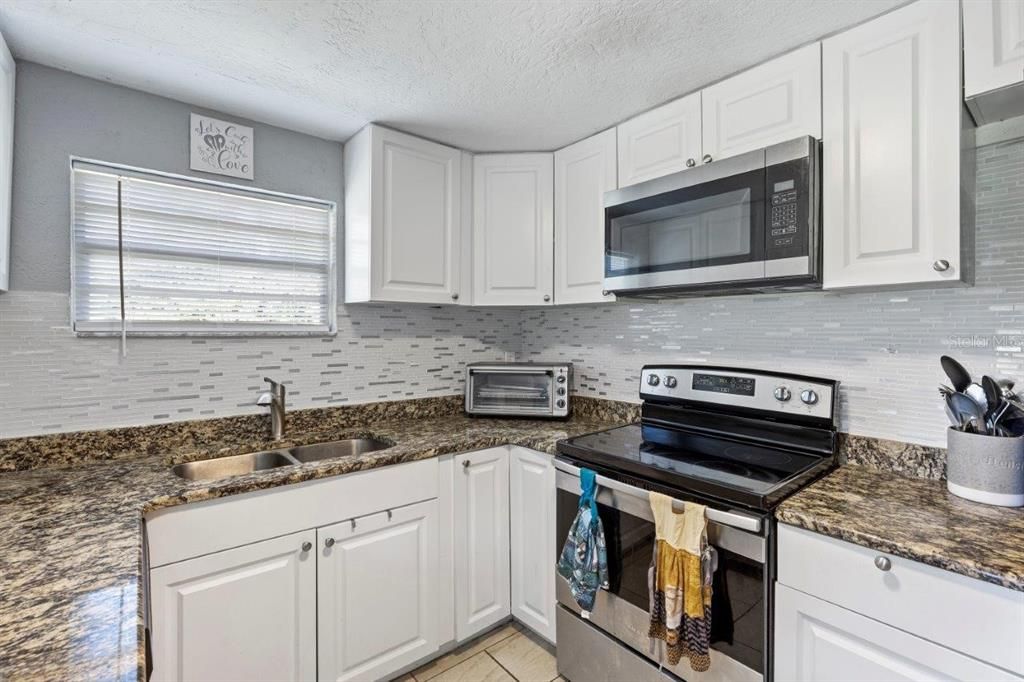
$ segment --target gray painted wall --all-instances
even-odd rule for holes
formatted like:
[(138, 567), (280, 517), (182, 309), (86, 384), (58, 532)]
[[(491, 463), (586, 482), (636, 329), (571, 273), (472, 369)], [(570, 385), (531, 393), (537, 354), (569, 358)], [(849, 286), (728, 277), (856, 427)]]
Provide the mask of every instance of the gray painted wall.
[[(330, 200), (338, 203), (340, 227), (342, 208), (342, 144), (197, 107), (28, 62), (17, 63), (12, 223), (11, 290), (68, 292), (70, 287), (69, 214), (69, 157), (76, 156)], [(254, 182), (189, 170), (189, 115), (192, 110), (254, 127)]]

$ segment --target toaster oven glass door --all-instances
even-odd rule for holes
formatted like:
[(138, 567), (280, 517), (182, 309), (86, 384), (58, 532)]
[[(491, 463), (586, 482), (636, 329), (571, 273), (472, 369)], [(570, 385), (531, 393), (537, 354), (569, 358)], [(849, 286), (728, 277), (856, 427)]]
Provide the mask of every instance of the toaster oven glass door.
[(470, 379), (470, 409), (475, 412), (490, 412), (504, 414), (550, 414), (552, 410), (552, 374), (550, 370), (539, 369), (535, 370), (517, 369), (513, 371), (487, 370), (471, 370)]

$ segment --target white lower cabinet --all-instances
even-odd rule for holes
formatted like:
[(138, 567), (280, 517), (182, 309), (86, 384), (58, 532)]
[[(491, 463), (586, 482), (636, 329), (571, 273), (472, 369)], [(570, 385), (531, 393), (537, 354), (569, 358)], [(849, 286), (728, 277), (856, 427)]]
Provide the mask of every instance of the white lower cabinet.
[(318, 562), (317, 566), (318, 624), (317, 645), (320, 680), (338, 681), (379, 679), (436, 651), (440, 643), (438, 639), (438, 501), (431, 500), (317, 529)]
[(156, 568), (150, 574), (153, 682), (204, 680), (310, 680), (316, 677), (316, 623), (317, 615), (315, 531), (308, 530)]
[(782, 524), (778, 527), (778, 580), (775, 591), (775, 680), (819, 682), (905, 680), (1024, 680), (1024, 593)]
[(504, 620), (510, 613), (509, 483), (509, 456), (507, 447), (496, 447), (484, 450), (459, 454), (453, 458), (455, 472), (453, 490), (454, 499), (455, 593), (455, 632), (457, 640), (462, 641)]
[(842, 682), (949, 680), (977, 681), (984, 680), (1021, 680), (1014, 675), (880, 622), (782, 585), (776, 588), (775, 621), (775, 679), (790, 682)]
[(509, 459), (510, 503), (511, 576), (511, 611), (513, 616), (552, 643), (555, 641), (555, 558), (556, 554), (555, 517), (556, 490), (555, 471), (550, 455), (512, 445)]

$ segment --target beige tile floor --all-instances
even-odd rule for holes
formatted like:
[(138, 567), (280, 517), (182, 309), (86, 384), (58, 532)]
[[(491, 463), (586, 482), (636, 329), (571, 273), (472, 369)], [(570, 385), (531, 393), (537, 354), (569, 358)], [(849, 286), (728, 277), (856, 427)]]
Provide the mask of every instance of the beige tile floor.
[(514, 622), (503, 625), (399, 678), (396, 682), (508, 682), (565, 682), (557, 673), (554, 647)]

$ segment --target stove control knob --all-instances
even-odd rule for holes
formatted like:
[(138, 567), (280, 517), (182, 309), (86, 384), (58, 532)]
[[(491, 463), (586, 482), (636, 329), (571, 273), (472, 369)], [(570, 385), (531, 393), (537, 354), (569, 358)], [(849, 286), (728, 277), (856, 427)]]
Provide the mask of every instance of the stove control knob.
[(665, 386), (670, 389), (674, 389), (677, 385), (677, 381), (676, 377), (670, 375), (665, 377), (664, 382)]
[(800, 397), (803, 403), (810, 405), (815, 405), (818, 401), (818, 395), (815, 391), (810, 389), (805, 389), (807, 390), (802, 391)]
[(788, 402), (791, 398), (791, 392), (789, 388), (785, 386), (779, 386), (774, 389), (773, 395), (776, 399), (781, 402)]
[(566, 404), (564, 399), (561, 399), (557, 400), (556, 405), (559, 408), (564, 408)]
[(652, 374), (647, 377), (647, 382), (649, 386), (653, 387), (657, 386), (660, 382), (659, 375)]

